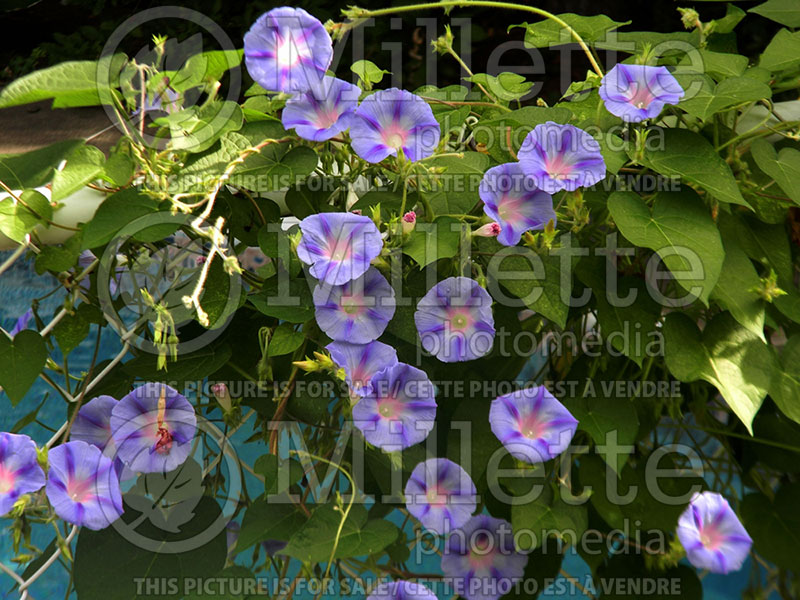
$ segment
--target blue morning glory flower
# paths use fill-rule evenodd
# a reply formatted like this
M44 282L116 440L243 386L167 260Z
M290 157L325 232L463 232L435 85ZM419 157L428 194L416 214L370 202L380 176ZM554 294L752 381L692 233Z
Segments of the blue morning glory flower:
M252 78L266 90L290 93L307 92L320 81L331 64L333 53L332 40L320 21L301 8L280 7L273 9L259 17L244 37L244 58L247 69Z
M706 569L714 573L726 573L740 570L749 553L752 545L752 540L725 498L714 492L705 492L694 495L689 505L678 521L677 535L686 552L689 562L698 569Z
M577 428L578 422L566 408L543 386L522 389L499 397L491 403L489 418L492 431L512 456L529 463L541 463L554 458L566 450Z
M441 458L433 458L420 463L413 470L407 482L405 489L406 506L409 513L415 517L429 530L442 535L462 526L470 519L477 506L477 490L471 478L461 466L447 459Z
M491 352L495 335L494 321L492 311L492 299L486 291L477 281L464 277L450 277L433 286L418 303L414 317L416 326L424 349L444 362L461 362L479 358Z
M663 66L617 64L603 77L599 91L607 110L627 122L639 122L657 117L665 105L677 105L685 93L675 77Z
M539 189L534 179L524 173L519 163L505 163L489 169L484 175L479 188L479 194L484 204L484 213L499 224L498 242L507 246L514 246L519 242L523 233L533 229L543 229L550 220L557 222L551 195Z
M335 286L320 284L315 287L313 298L316 320L321 330L333 340L358 344L365 344L376 339L383 333L395 312L395 292L383 275L374 267L370 267L366 273L357 279Z
M47 496L56 514L62 519L70 523L94 530L103 529L115 521L123 512L123 508L119 480L112 461L95 446L82 441L69 441L50 450L48 456L49 469L46 490Z
M361 90L357 86L337 78L325 76L320 84L313 86L310 91L296 95L288 100L282 114L282 123L285 129L294 129L300 138L315 141L324 141L332 138L351 127Z
M297 249L298 259L311 266L310 273L321 282L331 285L342 285L363 275L369 268L371 261L379 255L383 247L383 240L374 222L367 217L350 213L322 213L308 216L300 222L302 237Z
M394 365L398 362L396 350L389 345L376 341L364 344L360 344L345 342L333 342L325 348L330 352L331 358L337 366L344 369L346 376L345 380L352 394L358 397L362 397L372 392L371 380L376 373L386 368Z
M117 456L133 471L145 473L164 473L172 471L182 464L189 455L196 430L196 417L194 409L187 399L172 388L160 383L145 383L121 399L113 409L110 421L113 439L117 449Z
M20 496L38 491L45 485L45 475L37 460L37 451L36 446L32 439L26 435L0 432L0 516L8 514Z
M506 594L523 576L528 556L517 551L514 546L514 538L511 524L502 519L497 519L487 515L476 515L461 527L450 534L442 554L441 567L446 577L450 578L454 591L468 600L495 600Z
M598 142L585 131L572 125L565 125L549 122L538 125L527 135L518 153L518 158L522 171L532 177L537 187L545 192L552 194L561 190L573 191L580 187L592 186L606 177L605 163Z
M374 93L363 100L355 113L356 117L351 127L352 147L359 156L370 163L377 163L390 156L396 156L401 149L404 157L411 161L417 161L432 155L439 142L440 136L440 128L429 105L421 97L396 87Z
M388 452L398 451L418 443L426 439L434 425L437 407L434 386L423 371L404 363L398 363L375 374L371 380L372 390L353 407L353 419L356 426L363 434L367 442Z

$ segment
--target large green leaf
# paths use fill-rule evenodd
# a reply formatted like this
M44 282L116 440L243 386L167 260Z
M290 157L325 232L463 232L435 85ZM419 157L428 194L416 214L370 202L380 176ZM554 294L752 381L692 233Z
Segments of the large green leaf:
M199 107L193 106L158 119L156 123L170 127L172 147L177 150L185 150L196 153L201 152L209 148L226 132L231 132L241 129L243 122L243 116L241 108L235 101L214 101Z
M648 147L643 158L643 164L666 176L678 176L685 180L702 188L719 201L749 206L742 196L736 181L730 168L703 136L687 129L664 129L660 132L663 136L663 147L654 143L652 148ZM658 135L654 131L652 135Z
M764 333L765 309L764 303L753 289L760 286L760 279L751 261L735 240L728 238L724 238L725 257L719 279L711 294L710 298L729 311L738 322L765 341Z
M770 42L762 54L759 62L759 66L772 72L775 72L796 67L800 64L800 31L792 32L786 29L781 29Z
M451 156L436 158L426 161L426 166L435 167L444 171L431 182L431 189L422 193L428 201L434 214L439 215L455 215L467 213L480 201L478 194L478 186L486 170L489 166L489 156L476 152L465 152L457 157Z
M621 26L628 25L632 21L617 22L604 15L584 16L571 13L563 13L556 16L567 24L580 35L583 40L590 44L604 40L608 32ZM526 47L544 48L559 44L576 43L570 32L558 23L550 19L546 19L535 23L525 23L510 26L509 30L516 27L522 27L526 29L524 41Z
M578 475L582 485L591 487L590 501L610 527L623 529L626 522L631 523L638 520L642 531L656 529L671 533L675 531L678 519L688 505L692 491L703 490L704 480L687 469L682 470L680 475L662 475L654 477L655 469L678 469L670 454L665 454L656 462L652 455L640 458L635 466L630 463L626 464L618 481L608 477L607 465L599 456L587 455L580 458Z
M44 367L48 354L44 341L36 331L26 329L21 331L12 339L0 330L0 385L11 401L12 405L16 405L24 396L36 380Z
M84 144L83 140L65 140L27 153L8 155L0 155L0 180L13 189L22 189L38 187L47 183L51 180L56 166L71 152Z
M0 93L0 108L30 103L53 98L53 108L92 106L99 105L109 92L108 82L103 83L103 77L98 77L99 72L107 70L110 75L106 79L113 81L114 69L125 56L104 57L99 61L67 61L45 69L28 74L8 84Z
M769 390L770 395L780 410L788 417L800 424L800 336L795 335L788 340L781 353L780 359L781 367L775 370Z
M770 349L758 335L738 324L729 313L722 313L714 317L706 326L702 333L687 315L680 313L671 313L665 320L664 328L666 364L674 377L687 383L701 379L715 386L733 411L752 434L752 422L769 389L773 375L777 368L776 360Z
M63 169L55 171L52 188L52 201L57 202L62 200L102 175L104 169L105 157L101 150L93 146L86 145L78 147L67 156Z
M652 213L645 202L638 194L631 192L613 192L609 198L608 208L621 232L633 244L649 248L658 253L677 281L687 291L694 292L705 304L718 279L723 265L724 252L719 232L704 204L696 194L689 189L678 192L660 192L655 198ZM699 277L692 271L698 260L703 267Z
M783 148L778 154L772 144L763 139L756 139L751 147L751 152L758 167L774 180L792 201L800 206L800 150L793 148Z
M768 1L748 10L748 12L758 14L771 20L792 28L800 27L800 4L795 0L766 0Z
M585 393L590 388L578 388L579 395L561 400L578 421L578 428L590 434L597 447L597 451L611 468L620 476L629 454L633 451L639 425L639 420L631 398L616 395L616 386L611 382L598 381L592 384L592 396ZM627 452L609 452L606 448L612 448L615 444L629 448Z
M37 225L45 226L52 216L52 206L45 196L36 190L27 190L18 195L19 202L8 196L0 202L0 231L9 238L18 242L23 242L27 234L32 232Z
M556 250L547 255L539 255L526 248L515 247L506 249L494 255L489 263L487 275L515 296L523 301L526 306L542 315L562 328L566 325L572 288L572 271L569 267L569 258ZM572 254L573 260L578 255Z
M533 536L520 536L521 550L532 550L544 541L546 535L551 535L568 540L580 539L588 525L587 507L586 503L576 505L565 502L559 495L555 493L550 485L544 485L542 491L534 501L514 504L511 508L511 522L516 533L522 530L533 532ZM535 546L528 543L532 541L539 543Z
M327 562L334 545L342 518L343 512L335 509L333 505L325 504L316 509L309 520L293 534L282 553L310 563ZM335 556L337 558L372 555L381 551L394 541L399 533L398 528L390 522L378 519L369 521L366 509L361 505L354 505L351 510L339 536Z
M640 365L647 354L648 345L656 334L656 323L662 309L652 297L643 279L625 276L616 281L617 288L614 293L617 297L612 297L606 287L607 278L606 261L598 257L585 257L579 263L576 270L578 277L592 289L597 307L599 325L603 338L612 344L614 348L623 353ZM610 276L618 277L614 270Z
M800 483L786 483L779 489L772 503L764 494L750 494L744 497L741 508L744 524L754 543L754 548L761 556L783 568L793 570L800 570L800 554L796 550L800 544L800 492Z
M700 82L700 88L692 98L682 100L679 106L691 115L706 121L718 113L739 105L771 98L771 89L767 84L747 76L725 78L716 85L706 75L699 78L692 76L678 79L686 90L696 82ZM688 83L691 78L692 83Z
M249 506L245 512L237 544L237 551L243 551L258 542L269 540L288 541L291 537L307 520L303 513L290 502L288 497L284 497L282 502L268 502L263 496L258 498Z
M98 531L83 528L80 532L75 550L74 581L77 594L81 600L129 600L147 597L140 582L146 578L151 581L174 581L175 590L162 589L161 599L177 599L183 597L184 585L191 579L206 577L223 569L227 553L225 526L219 527L222 516L219 506L213 498L204 495L193 509L194 516L175 533L167 531L147 520L135 526L135 533L152 542L159 551L145 550L128 539L127 527L134 527L133 522L140 515L128 506L122 517L122 522Z
M412 258L422 267L443 258L451 258L458 253L463 228L467 227L455 218L449 217L438 217L434 223L424 223L418 222L414 230L403 245L403 252Z
M134 220L157 211L158 207L157 201L133 188L127 188L109 196L98 208L94 216L86 225L83 231L82 245L84 249L96 248L105 245L114 238L117 233Z

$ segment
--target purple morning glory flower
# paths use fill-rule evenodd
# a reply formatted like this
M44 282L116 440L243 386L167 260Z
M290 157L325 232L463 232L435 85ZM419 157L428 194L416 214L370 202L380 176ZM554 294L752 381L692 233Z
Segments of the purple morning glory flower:
M627 122L638 122L657 117L665 105L675 105L684 97L684 91L673 75L663 66L617 64L603 77L599 91L607 110Z
M9 334L12 339L21 331L27 329L29 324L33 317L33 309L29 309L18 318L14 326Z
M262 547L265 551L268 556L273 557L277 555L288 545L287 541L278 540L274 539L268 539L261 543Z
M99 396L89 401L81 407L70 432L70 440L80 440L96 446L101 450L105 450L107 446L114 448L110 421L113 408L118 404L117 400L110 396Z
M463 527L452 532L446 543L441 560L441 567L446 577L451 578L454 592L469 600L494 600L506 594L523 575L529 557L515 550L511 524L502 519L498 519L485 515L475 515Z
M716 492L704 492L694 495L689 505L678 521L677 535L686 552L689 562L698 569L706 569L714 573L726 574L740 569L748 555L753 542L726 499Z
M118 450L117 455L131 470L144 473L169 472L181 465L189 455L196 429L196 416L193 408L186 398L170 387L159 383L145 383L120 400L112 410L111 423L113 439Z
M564 125L550 122L538 125L527 135L518 153L519 163L523 172L532 177L537 187L545 192L552 194L560 190L574 191L579 187L591 186L605 178L606 174L605 164L598 142L585 131L572 125Z
M423 348L443 362L460 362L480 358L492 350L495 333L491 296L476 281L465 277L450 277L433 286L419 302L414 316L416 327L421 339Z
M362 397L372 392L371 379L377 372L394 365L398 362L396 350L389 345L376 341L365 344L356 344L345 342L334 342L326 346L335 364L345 370L346 382L354 396Z
M49 469L46 494L57 515L67 522L94 530L103 529L115 521L123 512L123 508L119 480L111 459L103 454L98 447L82 441L69 441L50 450L48 455Z
M396 88L392 88L374 93L363 100L355 113L356 117L351 127L352 147L360 157L371 163L377 163L390 156L396 156L401 148L405 158L413 162L430 156L438 145L440 137L440 128L429 105L421 98L407 91Z
M252 78L267 90L291 93L308 91L315 84L319 83L332 62L333 50L331 38L320 21L301 8L278 7L260 16L244 37L244 58L247 69Z
M435 458L419 463L412 472L405 487L406 506L410 514L417 518L427 529L442 535L462 526L470 519L477 506L476 488L471 478L461 466L447 459Z
M377 586L367 598L367 600L438 600L436 595L425 586L417 583L406 581L393 581L389 582L383 582Z
M353 407L353 417L355 425L362 431L367 442L388 452L401 450L424 440L433 428L437 408L434 391L434 386L423 371L404 363L398 363L376 373L371 380L372 390Z
M45 485L45 475L37 460L37 452L36 445L30 437L24 435L0 432L0 515L5 515L9 513L20 496L38 491Z
M488 169L484 175L479 188L479 194L484 204L484 213L498 223L501 229L497 235L498 242L507 246L514 246L519 242L523 233L532 229L543 229L550 220L557 222L551 195L537 188L535 180L524 173L519 163L507 163Z
M302 238L297 248L297 253L300 260L309 265L311 274L320 281L332 285L340 285L357 278L366 273L372 260L380 254L383 246L381 235L373 221L367 217L350 213L323 213L308 216L300 222Z
M296 95L288 100L282 114L282 123L285 129L294 129L300 138L315 141L325 141L350 128L361 91L357 86L337 78L326 76L320 84L313 86L309 92Z
M384 331L395 312L395 292L383 275L373 266L364 275L352 281L333 286L321 284L316 286L313 295L316 321L323 332L335 341L346 341L358 344L365 344L378 338Z
M510 453L518 459L531 463L545 462L558 456L568 447L577 427L578 422L566 408L543 386L522 389L499 397L491 403L489 418L492 431Z

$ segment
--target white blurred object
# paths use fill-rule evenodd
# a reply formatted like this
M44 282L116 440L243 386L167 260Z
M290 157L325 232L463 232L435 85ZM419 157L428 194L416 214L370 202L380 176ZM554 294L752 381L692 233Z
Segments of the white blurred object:
M53 212L52 222L67 227L76 228L79 223L86 223L91 220L100 204L105 200L106 194L90 188L85 187L59 202L60 207ZM44 245L53 245L62 243L74 235L74 231L53 226L46 227L39 224L34 230L35 237ZM6 236L0 233L0 251L16 248L19 244ZM35 188L50 201L52 192L48 187ZM0 202L12 196L2 191L0 195ZM22 190L13 190L14 194L18 196L22 193Z

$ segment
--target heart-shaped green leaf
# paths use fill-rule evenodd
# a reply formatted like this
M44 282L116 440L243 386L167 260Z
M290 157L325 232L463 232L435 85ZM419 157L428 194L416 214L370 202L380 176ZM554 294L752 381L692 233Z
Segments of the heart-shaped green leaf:
M771 350L758 335L742 326L728 313L722 313L714 317L701 333L689 317L681 313L672 313L665 319L664 330L666 363L671 373L679 380L689 382L701 379L710 383L718 389L729 406L745 425L752 436L752 422L769 389L772 377L777 368L777 362Z
M44 341L38 333L32 330L22 330L13 339L4 333L0 333L0 384L11 401L12 405L16 405L24 396L33 384L45 365L48 354Z

